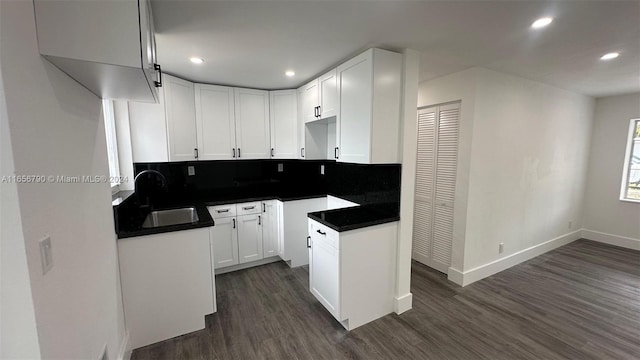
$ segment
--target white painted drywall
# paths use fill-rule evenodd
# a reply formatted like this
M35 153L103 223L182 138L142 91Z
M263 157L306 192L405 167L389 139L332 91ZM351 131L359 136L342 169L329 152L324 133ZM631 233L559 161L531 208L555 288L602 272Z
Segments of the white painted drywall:
M492 262L580 229L582 225L582 207L594 105L592 98L521 78L481 68L474 68L419 84L419 107L461 100L460 137L454 220L454 239L452 257L452 268L463 272ZM505 243L504 253L498 254L499 243Z
M479 69L476 96L469 183L464 270L480 266L582 228L582 211L594 106L593 98L539 83L485 69ZM504 243L504 253L498 254L499 243Z
M18 197L17 188L15 183L3 181L0 185L0 359L40 359L40 351L36 327L34 306L32 297ZM2 69L0 69L0 142L1 146L0 159L0 176L9 177L15 173L9 128L2 77ZM0 6L0 15L2 10Z
M124 333L124 318L120 304L116 245L109 183L48 183L42 184L18 184L17 190L41 356L45 358L84 359L99 359L106 343L110 359L116 359ZM101 101L38 54L34 17L33 3L26 1L1 1L0 41L2 45L0 65L3 78L15 170L17 174L55 176L108 175L108 169L103 119L101 115ZM38 241L46 234L51 236L54 268L43 276Z
M130 131L129 108L128 102L123 100L114 100L114 113L116 128L116 133L118 153L118 161L120 169L120 175L123 180L119 186L119 190L134 190L134 176L131 139Z
M412 308L412 295L410 291L411 271L411 257L415 187L415 179L417 152L417 139L416 135L417 125L417 117L416 110L418 91L419 58L419 53L411 49L404 49L403 54L402 92L399 151L402 165L401 182L400 218L398 230L396 285L396 292L394 302L394 311L399 314Z
M590 230L606 234L634 239L640 242L640 203L635 203L620 201L620 191L629 125L631 119L640 118L640 93L602 98L596 100L594 124L585 197L585 207L584 228Z

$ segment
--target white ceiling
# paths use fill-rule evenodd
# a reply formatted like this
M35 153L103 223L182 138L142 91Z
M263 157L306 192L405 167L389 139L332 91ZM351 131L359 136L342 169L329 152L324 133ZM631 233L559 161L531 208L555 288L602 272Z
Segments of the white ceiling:
M153 0L152 5L156 26L159 61L166 72L195 81L267 89L295 88L327 69L365 49L373 46L396 50L411 48L421 51L420 81L428 80L475 66L480 66L512 74L594 96L602 96L640 91L640 1L466 1L411 2L407 1L217 1ZM547 28L536 30L529 28L532 22L541 16L552 16L556 20ZM606 62L599 60L599 56L611 51L620 51L620 58ZM194 55L205 58L204 65L192 65L187 58ZM295 70L296 76L288 79L283 73L289 69Z

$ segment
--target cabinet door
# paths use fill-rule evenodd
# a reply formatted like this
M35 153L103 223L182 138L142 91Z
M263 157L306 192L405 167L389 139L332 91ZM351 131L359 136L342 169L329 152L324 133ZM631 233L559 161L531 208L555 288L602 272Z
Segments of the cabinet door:
M231 159L235 156L236 140L234 98L233 88L220 86L197 84L195 87L195 108L197 128L197 139L199 159L204 160L220 160Z
M129 121L133 162L168 162L168 156L167 131L166 123L164 93L162 89L159 93L159 103L128 102L129 114Z
M170 76L164 74L163 79L165 90L165 99L167 128L169 148L169 161L188 161L196 159L197 147L194 96L194 84L190 82Z
M372 84L372 62L371 53L367 52L348 61L338 67L339 98L340 102L337 133L337 160L343 162L368 164L370 160L371 136Z
M269 101L268 91L235 88L235 113L236 139L238 158L243 159L270 159Z
M320 104L319 112L320 118L329 118L337 115L338 105L337 76L336 68L320 77L318 80L320 93L320 97L319 106Z
M279 255L279 245L278 222L277 200L264 201L262 205L263 214L262 223L263 245L263 254L265 258Z
M238 227L238 240L239 262L240 264L259 260L263 258L262 216L260 212L259 214L255 214L239 216L237 217Z
M335 317L339 317L339 274L338 270L339 264L339 254L337 249L329 245L322 236L316 232L310 232L310 239L309 262L310 284L310 291Z
M305 154L305 134L306 128L304 116L303 111L304 107L305 93L304 88L299 88L297 91L297 108L298 140L297 159L304 159L306 155Z
M237 221L235 217L230 217L226 218L219 218L215 220L215 226L211 227L210 233L214 264L214 269L215 269L238 264L238 240Z
M304 122L314 121L318 119L316 109L319 104L319 93L318 80L316 79L306 85L302 87L303 91L303 107L302 114Z
M271 148L271 157L279 159L296 159L298 155L297 152L298 148L297 143L298 138L297 121L297 97L296 90L286 90L282 91L270 91L270 102Z
M290 259L286 253L285 250L284 227L284 204L280 201L276 201L277 223L278 248L278 254L282 260L286 261Z

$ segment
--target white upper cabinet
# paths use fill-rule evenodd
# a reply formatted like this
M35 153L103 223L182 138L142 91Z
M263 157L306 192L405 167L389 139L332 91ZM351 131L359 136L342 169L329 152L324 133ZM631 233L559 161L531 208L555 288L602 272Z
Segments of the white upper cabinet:
M235 118L236 134L237 158L242 159L266 159L270 158L270 149L269 108L269 95L267 91L239 88L235 88Z
M338 100L337 77L336 69L334 69L298 89L302 91L302 116L305 123L336 116L338 111Z
M337 67L339 102L339 110L337 118L336 148L335 152L337 160L343 162L368 164L377 163L399 163L398 159L401 87L402 54L378 49L370 49Z
M38 39L39 52L63 71L95 94L103 98L121 99L148 102L158 102L157 83L161 74L155 68L155 43L151 10L148 0L134 1L119 1L35 0L34 5Z
M234 98L234 91L231 87L197 84L195 86L195 109L197 129L197 146L200 160L218 160L233 159L236 154L236 136Z
M319 93L318 80L314 78L314 80L300 88L302 91L302 115L304 123L316 120L318 119L318 103Z
M132 158L134 163L149 162L168 162L168 156L167 132L165 111L164 91L159 91L159 103L128 102L130 134L131 138Z
M321 76L318 80L320 93L319 94L319 99L318 118L329 118L337 115L338 111L338 102L337 79L337 72L335 68L329 72Z
M185 161L196 160L198 156L196 128L194 97L194 84L189 82L175 77L164 75L166 120L168 137L169 161Z
M298 155L298 131L297 90L283 90L281 91L272 91L269 93L270 99L270 123L271 145L271 157L278 159L296 159Z

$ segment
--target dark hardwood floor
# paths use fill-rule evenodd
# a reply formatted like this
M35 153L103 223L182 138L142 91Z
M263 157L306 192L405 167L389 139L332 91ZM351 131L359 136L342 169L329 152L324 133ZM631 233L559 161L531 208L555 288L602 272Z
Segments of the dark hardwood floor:
M276 263L217 276L218 312L207 317L207 329L135 350L131 359L461 359L640 359L640 252L620 248L585 240L580 240L463 288L447 281L444 275L418 263L412 263L413 309L401 315L392 314L349 332L345 331L308 291L308 270L304 268L289 269L284 263Z

